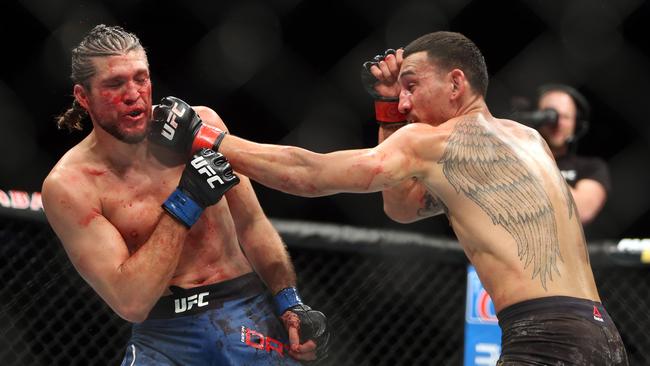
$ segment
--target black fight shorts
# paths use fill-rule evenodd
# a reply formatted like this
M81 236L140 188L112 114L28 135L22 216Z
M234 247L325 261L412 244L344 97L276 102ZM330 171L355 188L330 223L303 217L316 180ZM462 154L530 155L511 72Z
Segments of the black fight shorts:
M584 299L562 296L553 296L529 300L514 304L504 309L497 314L502 332L502 352L497 366L528 365L628 365L627 355L621 338L615 325L601 303Z

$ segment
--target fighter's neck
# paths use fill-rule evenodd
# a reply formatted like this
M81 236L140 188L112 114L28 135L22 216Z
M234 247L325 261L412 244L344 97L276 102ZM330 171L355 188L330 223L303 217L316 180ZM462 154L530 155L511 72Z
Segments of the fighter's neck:
M119 170L127 169L133 165L145 161L148 157L148 142L145 140L139 143L135 143L131 144L123 142L117 139L99 128L94 128L86 139L89 149L95 153L97 157Z
M186 164L186 158L171 149L151 143L146 139L138 143L130 144L120 141L115 138L101 129L95 128L91 132L83 142L96 158L103 162L116 172L126 172L134 168L139 169L144 164L151 167L155 167L163 169Z
M463 103L459 106L455 113L456 116L460 116L477 113L481 114L487 117L492 116L484 100L481 96L477 95L467 96L468 99Z

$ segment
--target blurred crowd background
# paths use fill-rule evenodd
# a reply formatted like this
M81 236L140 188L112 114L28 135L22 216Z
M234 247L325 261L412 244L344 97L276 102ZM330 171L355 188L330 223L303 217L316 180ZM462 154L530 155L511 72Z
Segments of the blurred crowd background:
M22 0L1 2L3 21L0 25L3 39L0 75L0 189L40 190L42 180L60 157L89 132L90 121L83 132L57 131L53 118L71 105L70 52L90 28L99 23L120 25L138 35L148 51L155 101L170 94L196 105L210 106L220 114L233 134L260 142L296 145L320 152L374 146L377 140L371 99L363 91L359 76L361 64L386 48L403 46L420 35L437 30L459 31L475 41L484 53L491 78L487 102L497 117L508 117L541 83L560 82L574 86L587 97L592 107L591 130L578 144L578 154L603 157L609 165L613 187L603 212L587 229L588 239L650 237L650 124L648 120L650 73L650 4L640 0L582 0L572 1L512 0L499 1L457 0L350 1L328 0L155 1L151 0L79 1ZM260 200L269 217L348 224L363 227L397 228L435 235L452 235L444 216L408 225L393 223L383 214L380 194L362 195L343 194L327 198L305 199L276 192L257 185Z

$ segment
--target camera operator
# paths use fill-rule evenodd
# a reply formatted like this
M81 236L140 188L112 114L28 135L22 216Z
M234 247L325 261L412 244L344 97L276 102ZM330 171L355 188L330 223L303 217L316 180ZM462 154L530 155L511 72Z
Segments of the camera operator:
M532 112L522 112L515 114L514 119L537 129L546 141L563 176L571 188L571 192L576 203L581 222L587 224L593 221L605 204L610 187L610 178L608 168L605 162L601 158L580 156L576 154L577 141L586 133L589 127L589 117L590 107L585 97L574 88L564 84L547 84L540 87L537 94L537 110Z

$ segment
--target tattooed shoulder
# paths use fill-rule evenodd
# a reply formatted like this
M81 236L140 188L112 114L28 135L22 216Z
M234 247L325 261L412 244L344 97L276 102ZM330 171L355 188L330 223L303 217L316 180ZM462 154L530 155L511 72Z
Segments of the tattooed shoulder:
M428 192L425 192L421 200L421 206L418 210L418 216L423 217L428 217L436 215L443 213L447 214L447 208L441 200Z

